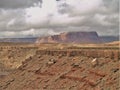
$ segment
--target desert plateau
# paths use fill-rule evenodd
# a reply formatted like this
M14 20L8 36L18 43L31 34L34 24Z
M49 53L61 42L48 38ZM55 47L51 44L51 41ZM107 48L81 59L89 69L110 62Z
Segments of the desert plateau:
M115 42L100 44L76 44L56 43L42 43L34 44L26 43L22 44L18 43L0 43L0 90L120 90L120 83L119 85L120 79L120 52L119 47L120 41Z

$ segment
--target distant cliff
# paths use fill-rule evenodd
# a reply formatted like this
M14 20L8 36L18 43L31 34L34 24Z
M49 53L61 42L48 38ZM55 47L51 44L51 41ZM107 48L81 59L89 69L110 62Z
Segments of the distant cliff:
M17 42L22 43L34 43L35 42L37 38L0 38L0 42L12 42L19 43Z
M119 36L100 36L101 41L104 43L112 42L115 41L119 41Z
M96 32L65 32L67 33L62 33L58 35L55 35L46 37L42 37L37 39L36 43L101 43L101 40Z
M98 36L97 32L87 32L81 31L83 32L70 32L62 33L58 35L55 35L43 37L39 37L23 38L0 38L0 42L8 42L23 43L106 43L115 41L119 41L119 36Z

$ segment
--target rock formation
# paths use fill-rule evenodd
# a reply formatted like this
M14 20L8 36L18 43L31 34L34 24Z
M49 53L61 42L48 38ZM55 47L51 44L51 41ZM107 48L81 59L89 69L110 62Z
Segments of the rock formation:
M36 43L100 43L101 41L97 33L95 32L65 32L67 33L62 33L58 35L55 35L46 37L42 37L38 39L37 39Z

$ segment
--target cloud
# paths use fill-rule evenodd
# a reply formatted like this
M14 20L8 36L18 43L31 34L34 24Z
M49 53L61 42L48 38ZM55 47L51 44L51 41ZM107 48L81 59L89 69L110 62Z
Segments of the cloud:
M41 0L0 0L0 8L7 9L14 9L18 8L16 9L20 8L24 8L32 6L34 6L35 3L41 2Z
M103 9L104 8L103 1L104 0L90 0L92 1L86 0L75 0L77 1L71 0L67 0L68 5L71 7L73 7L71 11L72 11L72 14L89 14L94 12L98 12L96 11ZM100 8L101 6L101 9Z
M17 37L18 38L31 37L38 37L42 36L55 35L60 33L58 32L57 32L51 29L28 29L30 30L19 31L15 32L17 31L2 31L0 34L0 38L12 38Z
M101 35L118 35L119 29L119 11L118 4L119 0L65 0L42 0L42 3L41 0L23 0L25 1L18 0L1 0L0 3L0 32L1 30L0 36L5 37L17 37L37 36L42 36L52 34L57 34L62 32L73 31L96 31ZM10 35L7 35L9 31ZM14 4L16 5L13 5L13 1L14 1Z

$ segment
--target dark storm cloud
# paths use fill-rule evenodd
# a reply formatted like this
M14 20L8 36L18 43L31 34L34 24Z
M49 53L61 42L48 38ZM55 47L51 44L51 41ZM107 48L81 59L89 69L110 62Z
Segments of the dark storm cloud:
M34 4L39 2L40 1L41 2L43 0L0 0L0 8L6 9L10 9L23 8L29 7L34 5Z

